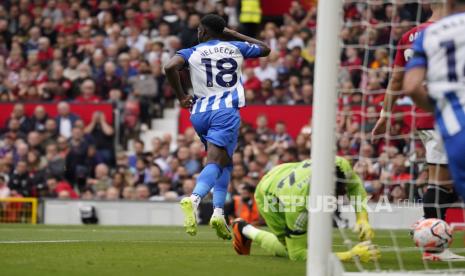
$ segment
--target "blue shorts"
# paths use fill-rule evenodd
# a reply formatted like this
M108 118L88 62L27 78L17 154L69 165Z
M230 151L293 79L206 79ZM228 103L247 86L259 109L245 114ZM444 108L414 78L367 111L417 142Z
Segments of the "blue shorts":
M197 133L206 147L207 147L207 141L219 147L225 148L229 156L232 157L236 147L239 133L240 123L240 117L239 110L234 108L223 108L223 109L207 111L205 112L192 114L190 118L192 124Z
M465 160L464 156L465 150L465 130L463 130L458 133L452 136L447 137L443 137L444 145L447 153L448 163L449 170L452 176L456 192L465 200Z

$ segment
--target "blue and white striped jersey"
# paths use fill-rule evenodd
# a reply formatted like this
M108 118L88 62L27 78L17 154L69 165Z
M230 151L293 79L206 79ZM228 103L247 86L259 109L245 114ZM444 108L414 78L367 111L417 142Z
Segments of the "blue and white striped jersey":
M211 40L189 48L180 50L176 53L183 57L189 69L192 83L195 102L191 110L192 114L225 108L239 108L245 106L245 100L244 89L241 81L242 65L244 59L259 57L261 53L261 49L258 45L237 41L229 41Z
M430 96L435 102L435 114L437 126L443 137L449 137L454 135L465 129L465 34L465 13L448 16L426 28L419 36L413 45L414 55L407 65L407 70L417 67L425 67L427 71L426 74L428 92Z

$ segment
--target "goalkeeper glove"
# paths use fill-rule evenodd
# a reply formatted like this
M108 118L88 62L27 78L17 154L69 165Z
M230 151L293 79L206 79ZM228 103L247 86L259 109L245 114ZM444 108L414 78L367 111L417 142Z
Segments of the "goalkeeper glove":
M372 240L374 237L374 232L371 226L368 221L368 216L366 212L362 212L357 214L357 218L354 230L355 233L359 233L359 240L362 241Z
M336 256L342 261L348 261L352 259L353 258L358 258L362 262L367 262L379 260L381 256L381 254L379 250L376 245L372 244L369 240L364 242L360 243L355 246L350 250L345 252L340 252L336 253Z

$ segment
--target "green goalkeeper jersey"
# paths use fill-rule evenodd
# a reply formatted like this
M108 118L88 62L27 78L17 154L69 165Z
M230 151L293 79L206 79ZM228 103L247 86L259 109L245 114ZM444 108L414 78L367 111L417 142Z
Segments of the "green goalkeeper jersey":
M276 196L278 197L282 195L291 196L307 196L309 193L311 174L311 159L296 163L287 163L277 166L265 175L260 182L260 189L265 195ZM344 179L338 179L338 181L345 184L345 190L348 197L360 197L363 203L367 196L367 195L360 178L353 170L349 161L342 157L337 156L335 164L337 167L338 171L342 173L342 176L338 175Z
M264 219L269 229L285 246L290 258L294 260L305 259L306 255L307 237L306 232L308 215L306 205L306 201L309 194L311 175L311 159L296 163L285 163L274 168L264 176L258 185L255 193L255 197L260 214ZM344 193L349 197L358 197L361 202L364 203L366 199L366 193L361 180L353 170L349 161L341 157L336 157L337 176L339 185L342 184ZM366 206L362 204L360 210L356 208L357 216L362 213L366 213Z
M288 163L282 164L274 168L264 176L258 185L255 196L258 203L261 214L266 213L277 213L284 217L286 221L286 229L296 232L303 232L306 230L307 216L307 198L309 194L311 175L311 159L296 163ZM367 195L361 180L358 175L354 172L349 161L341 157L336 157L336 166L338 181L337 189L339 190L338 195L345 194L351 201L356 203L355 209L357 217L361 214L366 214L366 199ZM341 187L344 192L341 193Z

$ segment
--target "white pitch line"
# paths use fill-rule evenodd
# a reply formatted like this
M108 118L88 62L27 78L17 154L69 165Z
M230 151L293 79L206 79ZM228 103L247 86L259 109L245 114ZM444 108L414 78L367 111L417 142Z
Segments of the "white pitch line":
M199 243L206 244L223 244L228 241L163 241L149 240L145 241L141 240L121 240L117 241L109 240L28 240L22 240L20 241L0 241L0 244L22 244L45 243L95 243L100 242L123 243L159 243L182 244L201 244Z
M185 232L181 230L167 231L169 230L163 231L146 229L140 230L142 229L133 229L135 230L127 229L97 229L93 228L87 229L60 228L35 229L33 228L0 228L0 232L13 232L26 230L30 230L40 232L70 232L103 233L149 233L156 234L154 233L165 234L184 234ZM410 235L407 233L404 235L399 235L398 238L405 238L411 239ZM391 235L376 235L377 238L391 238ZM205 234L210 235L210 232L206 231L201 231L196 234ZM356 238L354 235L354 239Z
M15 232L19 231L30 230L36 232L71 232L100 233L148 233L173 234L180 234L185 232L180 230L178 231L168 231L148 230L150 229L144 230L135 230L137 229L132 230L120 229L122 230L114 229L75 229L69 228L70 229L53 228L45 229L23 228L0 228L0 232ZM197 234L204 234L209 232L200 232Z
M0 241L0 244L20 244L39 243L72 243L85 242L89 242L85 240L34 240L26 241L28 240L23 240L21 241Z

